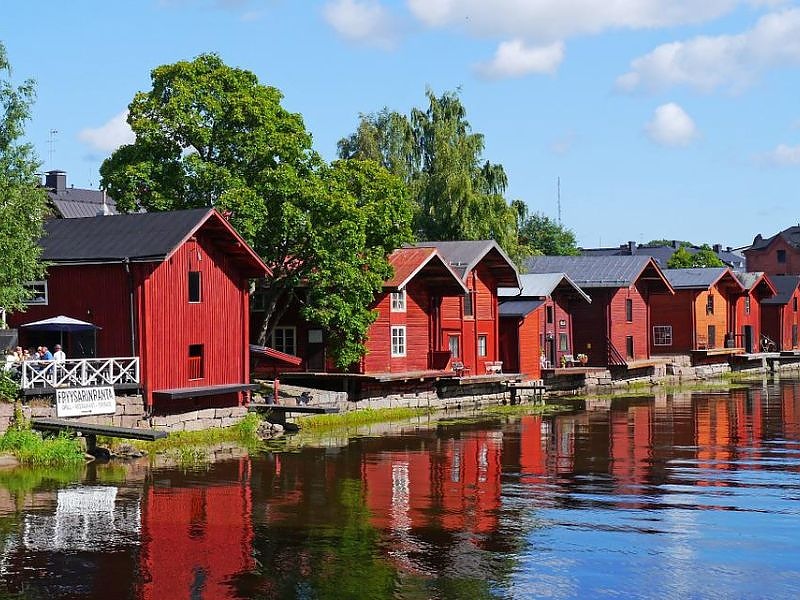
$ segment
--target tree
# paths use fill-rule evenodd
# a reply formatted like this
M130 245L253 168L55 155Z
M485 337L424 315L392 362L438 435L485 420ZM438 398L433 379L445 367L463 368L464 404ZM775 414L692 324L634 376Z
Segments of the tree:
M658 247L672 247L674 244L676 247L687 246L692 246L693 244L688 241L673 240L661 239L654 239L656 240L651 240L642 246L647 248Z
M693 267L693 255L688 251L686 246L681 246L671 256L667 263L667 268L673 269L682 268L689 268Z
M580 251L577 245L574 232L553 220L542 213L538 212L528 215L527 207L522 202L515 202L514 205L517 209L520 223L519 228L520 244L528 250L529 255L579 255Z
M11 67L8 61L4 45L0 42L0 307L10 310L21 309L29 293L24 284L44 277L44 268L40 261L41 250L38 241L42 234L43 219L46 209L46 192L40 185L36 171L39 166L30 144L21 143L25 122L30 118L30 109L35 97L35 83L28 79L16 88L11 82Z
M484 136L474 132L466 118L466 110L456 92L446 92L438 97L430 89L426 93L429 107L425 110L414 108L408 117L385 109L372 115L362 115L356 132L338 142L340 158L365 158L377 161L404 180L416 205L415 231L420 240L460 240L495 239L511 256L519 256L515 211L503 197L509 180L502 166L483 160Z
M158 67L151 72L152 90L137 93L129 106L128 121L136 136L135 142L118 149L101 167L102 182L123 210L170 210L208 206L231 212L230 221L273 271L265 288L265 320L258 337L261 344L266 344L274 327L300 284L314 283L307 297L302 298L304 312L313 322L327 328L334 342L333 353L341 367L349 365L361 349L370 319L368 307L380 285L378 279L390 272L387 256L396 246L411 239L411 211L401 182L376 164L360 162L327 165L313 149L301 116L281 107L282 94L276 88L260 84L254 73L225 65L217 55L205 54L193 60ZM355 180L343 185L343 172ZM392 219L374 222L375 215Z
M690 268L723 267L725 265L708 245L702 245L695 254L690 253L687 246L681 246L670 258L667 263L667 268L673 269L680 268Z

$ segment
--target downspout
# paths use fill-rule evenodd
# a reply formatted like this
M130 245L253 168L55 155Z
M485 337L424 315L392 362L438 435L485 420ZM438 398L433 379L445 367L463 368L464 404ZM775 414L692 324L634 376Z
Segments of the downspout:
M129 257L124 257L123 262L128 279L129 293L129 316L131 332L131 356L137 356L136 351L136 333L135 326L134 291L133 276L130 267L130 261Z

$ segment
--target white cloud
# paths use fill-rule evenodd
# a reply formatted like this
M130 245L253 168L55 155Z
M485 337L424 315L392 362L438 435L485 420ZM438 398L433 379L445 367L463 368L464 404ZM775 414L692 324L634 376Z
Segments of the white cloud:
M800 145L796 146L791 146L784 144L780 144L775 149L761 157L759 161L768 164L775 166L800 166Z
M677 85L685 85L706 92L725 87L735 92L748 87L768 68L800 65L800 9L792 9L766 15L759 19L753 28L737 35L700 36L687 41L673 42L659 46L649 53L632 61L630 71L617 79L617 86L624 91L633 91L639 89L658 90Z
M522 40L517 39L503 42L499 45L492 60L476 65L476 71L482 76L489 79L495 79L513 77L521 77L532 73L543 74L552 74L559 68L564 56L564 44L560 42L555 42L546 46L534 47L527 46Z
M645 126L645 132L651 140L660 145L667 146L686 146L697 137L698 133L695 123L687 113L677 103L667 103L656 108L653 117Z
M85 128L78 133L79 140L89 145L95 150L106 152L112 152L122 145L135 142L135 136L127 122L128 111L126 110L113 117L103 125L95 128Z
M654 28L706 22L730 12L740 5L770 6L783 3L783 0L616 0L608 2L592 0L463 0L407 0L408 9L421 22L430 27L455 27L465 29L475 35L520 38L542 42L559 40L578 35L596 33L610 29L633 29Z
M323 14L325 19L339 35L351 41L364 43L386 49L393 47L397 40L397 30L393 18L388 9L375 0L334 0L324 5Z

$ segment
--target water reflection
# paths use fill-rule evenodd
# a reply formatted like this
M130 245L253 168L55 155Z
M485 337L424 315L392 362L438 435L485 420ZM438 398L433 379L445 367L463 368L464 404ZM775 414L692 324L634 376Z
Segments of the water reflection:
M343 440L291 453L234 456L195 471L136 463L119 472L120 467L93 467L73 480L32 478L26 487L23 476L0 472L0 575L5 589L34 597L83 598L404 598L574 597L699 598L798 597L800 586L800 383L786 381L723 393L690 393L598 403L590 410L546 418L536 416L446 425L399 434Z

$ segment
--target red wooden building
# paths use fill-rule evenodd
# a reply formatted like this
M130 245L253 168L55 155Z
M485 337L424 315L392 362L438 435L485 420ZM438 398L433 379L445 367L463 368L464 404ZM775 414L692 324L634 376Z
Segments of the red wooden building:
M675 294L655 294L650 298L653 354L670 354L735 347L736 324L735 320L737 299L746 291L728 267L713 267L709 268L667 269L664 273L674 290Z
M540 274L525 274L520 276L521 288L501 288L500 293L500 354L506 371L522 373L537 380L541 375L541 368L559 366L562 357L573 354L573 331L572 304L591 303L591 299L565 273L544 273Z
M66 337L66 357L140 357L141 385L147 403L162 411L197 406L230 405L245 402L249 393L248 329L249 279L266 276L268 268L221 215L211 208L193 210L52 220L46 224L42 259L48 263L47 280L33 283L37 293L25 312L12 315L10 322L12 327L62 314L98 325L95 348L87 339ZM20 329L23 343L35 345L39 335Z
M763 238L760 234L756 236L751 247L743 251L746 258L747 270L751 272L760 271L770 276L777 275L800 275L800 225L790 227L769 238Z
M800 302L800 277L791 275L769 277L777 291L775 295L762 301L761 306L762 314L761 323L762 333L768 337L777 346L777 350L785 351L799 349L798 328L800 324L800 312L797 307Z
M519 288L518 272L514 264L497 243L491 240L480 241L460 241L426 242L418 244L417 248L434 247L460 276L468 291L458 296L442 297L438 322L437 349L449 350L453 360L463 363L466 373L478 375L488 373L491 369L486 364L500 362L498 289L502 287Z
M648 256L635 255L631 256L559 256L533 257L525 264L529 273L564 273L592 299L592 303L575 303L572 310L573 326L573 355L580 353L587 354L589 366L618 366L637 367L636 362L650 358L649 330L651 314L649 299L655 293L673 293L673 289L654 260Z
M374 300L372 307L377 313L377 320L370 326L366 343L367 354L348 371L357 374L381 374L414 373L446 369L450 354L442 349L438 333L440 324L441 305L448 300L461 298L468 290L459 277L434 247L409 247L395 250L388 258L395 272ZM302 358L301 369L307 372L338 372L327 355L323 331L306 322L300 315L296 306L291 306L274 330L270 346L275 350Z
M762 272L745 272L735 271L734 273L744 290L737 300L735 317L736 333L736 346L743 347L746 353L760 352L762 310L762 301L775 295L777 291L769 278Z

